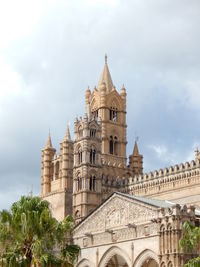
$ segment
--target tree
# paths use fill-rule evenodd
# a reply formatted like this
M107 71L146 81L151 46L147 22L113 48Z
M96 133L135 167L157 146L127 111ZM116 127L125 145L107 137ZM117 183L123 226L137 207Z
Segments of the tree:
M179 243L182 251L184 252L198 254L196 253L200 252L200 227L197 227L186 221L183 225L182 230L182 237ZM200 267L200 258L199 256L195 258L188 261L184 266L187 267Z
M11 211L4 210L0 212L0 266L14 266L19 267L28 266L26 267L35 266L73 266L73 263L79 252L79 247L71 243L71 235L74 224L72 216L67 216L62 222L58 222L55 218L52 217L48 202L40 199L39 197L32 197L22 196L20 200L12 205Z

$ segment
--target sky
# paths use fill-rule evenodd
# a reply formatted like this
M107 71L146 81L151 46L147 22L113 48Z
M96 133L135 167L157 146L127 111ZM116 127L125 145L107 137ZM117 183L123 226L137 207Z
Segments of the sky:
M72 136L74 117L84 115L85 91L89 85L91 90L97 85L104 63L104 54L108 54L108 63L114 85L119 91L123 84L127 91L127 156L132 153L135 137L139 137L139 151L144 155L144 172L151 171L194 159L194 149L200 145L200 20L199 12L200 8L199 0L80 0L0 0L0 185L0 209L8 209L13 202L18 200L21 195L27 195L32 191L34 195L40 195L41 157L41 150L45 145L50 128L53 146L59 151L59 143L64 137L66 127L69 123Z

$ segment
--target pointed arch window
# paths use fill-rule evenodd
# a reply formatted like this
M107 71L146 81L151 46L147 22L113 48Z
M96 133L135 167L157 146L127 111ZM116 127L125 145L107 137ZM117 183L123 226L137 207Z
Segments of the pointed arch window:
M59 161L57 161L55 165L55 180L59 179Z
M96 162L96 149L94 148L93 147L90 151L90 162L91 164L95 164Z
M82 178L80 177L78 177L77 182L77 187L78 191L82 190Z
M92 191L96 191L96 176L95 175L91 175L90 177L89 186L89 190Z
M117 122L117 118L118 112L116 107L112 106L110 108L110 120L114 122Z
M113 154L114 150L114 147L113 136L110 136L109 147L110 152L109 150L110 154Z
M115 135L114 139L113 136L110 136L109 145L109 150L110 154L117 155L118 155L118 139Z
M82 162L82 150L83 149L79 148L78 153L78 163L81 164Z
M114 138L114 154L117 155L118 155L118 140L116 136Z
M90 132L90 137L95 137L96 135L96 129L91 129Z

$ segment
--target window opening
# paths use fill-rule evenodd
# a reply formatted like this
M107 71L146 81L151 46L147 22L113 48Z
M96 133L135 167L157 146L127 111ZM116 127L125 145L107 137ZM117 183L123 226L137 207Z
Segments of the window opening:
M93 176L90 176L89 186L89 190L91 191L95 191L96 187L96 178L93 174Z
M78 154L78 161L80 165L82 162L82 153L81 149L79 149Z

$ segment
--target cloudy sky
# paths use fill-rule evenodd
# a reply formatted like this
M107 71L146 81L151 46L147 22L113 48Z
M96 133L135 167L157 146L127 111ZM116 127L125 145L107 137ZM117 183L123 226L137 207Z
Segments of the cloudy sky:
M88 84L92 90L97 83L104 64L104 54L108 53L108 63L114 84L119 91L124 82L127 92L128 155L132 152L135 137L139 135L139 149L144 157L144 167L146 172L190 160L194 157L193 149L200 144L200 18L200 0L84 0L0 0L0 184L0 209L9 207L12 202L18 199L20 195L29 193L32 189L34 194L40 194L40 171L41 149L45 145L49 129L51 130L52 141L55 148L59 150L59 142L63 139L68 122L72 132L74 117L84 114L84 95Z

